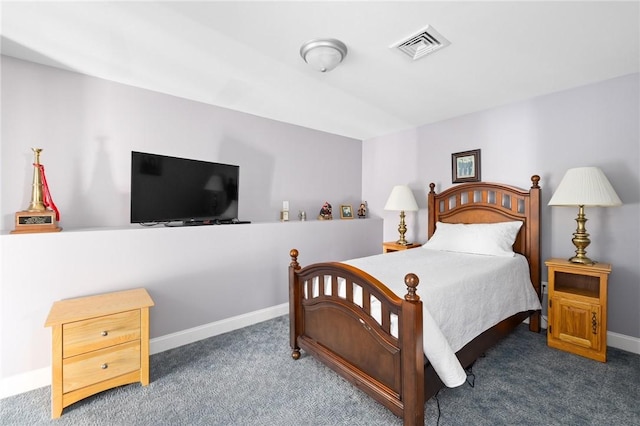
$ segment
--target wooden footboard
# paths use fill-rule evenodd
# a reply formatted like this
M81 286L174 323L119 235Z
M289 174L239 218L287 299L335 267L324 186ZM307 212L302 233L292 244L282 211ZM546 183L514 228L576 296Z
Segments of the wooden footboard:
M419 281L415 274L406 274L407 294L401 299L375 278L356 268L341 263L318 263L302 269L297 261L298 251L294 249L290 251L291 261L289 268L290 324L290 341L293 359L299 359L301 349L311 354L403 419L405 425L424 425L424 368L422 314L422 303L416 291Z

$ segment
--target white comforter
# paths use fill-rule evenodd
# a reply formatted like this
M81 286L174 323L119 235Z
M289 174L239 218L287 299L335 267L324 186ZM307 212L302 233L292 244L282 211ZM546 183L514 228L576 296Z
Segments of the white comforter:
M530 280L528 264L524 256L504 257L466 254L432 250L423 247L414 249L349 260L344 262L367 272L382 282L402 298L407 292L403 277L411 271L421 279L417 291L423 303L423 328L424 352L442 381L447 387L457 387L465 382L467 375L454 354L479 334L506 318L520 311L542 309Z

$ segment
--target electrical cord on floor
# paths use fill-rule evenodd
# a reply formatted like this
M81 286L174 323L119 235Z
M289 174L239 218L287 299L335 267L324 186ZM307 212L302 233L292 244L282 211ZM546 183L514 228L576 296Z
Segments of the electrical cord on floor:
M437 414L438 412L436 426L439 426L439 422L441 414L440 404L438 399L438 395L440 391L439 389L433 397L435 399L437 406Z
M476 377L472 370L475 360L472 364L465 369L467 376L466 382L470 385L473 389L475 385L475 379ZM433 397L436 402L437 410L437 417L436 426L439 426L439 422L441 415L441 410L440 403L438 397L441 389L436 392L436 393ZM481 356L482 357L486 356L483 353Z
M474 388L475 384L475 379L476 377L472 370L474 363L475 365L475 360L470 366L465 369L467 376L466 382L470 385L471 388Z

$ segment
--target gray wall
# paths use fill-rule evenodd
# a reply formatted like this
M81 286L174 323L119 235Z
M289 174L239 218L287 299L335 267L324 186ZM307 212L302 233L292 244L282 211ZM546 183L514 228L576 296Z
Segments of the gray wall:
M590 258L612 264L609 292L609 331L640 338L640 206L640 99L640 74L632 74L600 83L561 92L365 141L363 145L363 198L368 200L371 211L385 219L384 232L385 241L397 236L397 215L381 210L393 185L406 182L413 188L422 211L408 216L410 238L426 242L426 193L429 181L436 183L437 191L451 186L451 153L481 148L482 180L505 182L528 189L532 174L541 175L542 197L542 258L573 256L575 248L571 241L576 225L577 208L550 207L546 204L568 168L592 165L602 167L624 204L621 208L586 208L587 228L592 242L587 251ZM548 275L543 267L543 281Z

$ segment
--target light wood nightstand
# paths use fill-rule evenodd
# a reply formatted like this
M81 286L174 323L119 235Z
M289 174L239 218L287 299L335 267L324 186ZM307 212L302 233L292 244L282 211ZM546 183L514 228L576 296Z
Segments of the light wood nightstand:
M606 362L607 336L607 302L608 276L611 271L611 264L597 263L593 265L585 265L573 263L563 259L550 259L545 262L548 268L548 319L547 341L549 346L566 351L602 362Z
M149 308L155 304L145 289L136 289L54 302L44 326L52 327L52 418L60 417L64 408L84 398L111 388L140 381L143 386L149 385Z
M421 244L417 243L413 243L406 245L402 245L395 242L383 242L382 247L383 245L383 253L386 253L398 251L421 247Z

